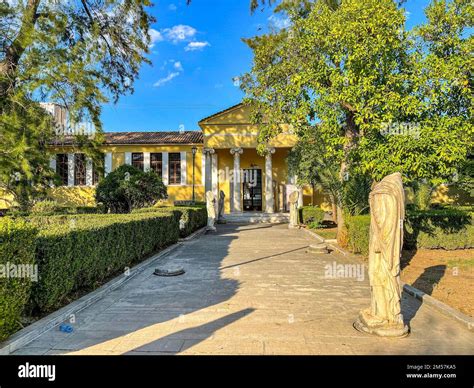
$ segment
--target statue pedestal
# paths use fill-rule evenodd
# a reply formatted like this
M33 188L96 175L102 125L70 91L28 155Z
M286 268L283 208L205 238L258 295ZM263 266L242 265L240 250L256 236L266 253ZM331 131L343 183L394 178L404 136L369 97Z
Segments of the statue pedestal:
M393 337L398 338L405 337L409 334L409 330L408 326L402 323L390 323L386 321L382 321L370 315L370 309L368 309L360 312L358 319L354 323L354 328L359 331L382 337Z

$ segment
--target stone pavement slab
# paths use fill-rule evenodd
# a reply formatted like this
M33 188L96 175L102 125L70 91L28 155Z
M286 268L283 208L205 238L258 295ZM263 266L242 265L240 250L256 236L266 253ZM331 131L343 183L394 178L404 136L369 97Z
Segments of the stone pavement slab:
M160 354L444 354L474 354L474 335L460 324L408 295L403 295L402 307L405 318L411 329L411 335L403 339L376 338L353 330L352 324L361 309L369 306L370 297L367 273L346 273L346 277L328 277L328 268L361 268L352 266L364 264L333 252L327 255L317 255L307 252L308 245L315 242L313 237L299 230L289 230L286 225L218 225L218 232L185 242L160 263L183 266L186 271L185 275L174 277L156 277L149 271L142 273L115 290L106 297L77 314L73 334L62 333L56 328L45 333L27 346L18 350L13 354L131 354L135 355Z

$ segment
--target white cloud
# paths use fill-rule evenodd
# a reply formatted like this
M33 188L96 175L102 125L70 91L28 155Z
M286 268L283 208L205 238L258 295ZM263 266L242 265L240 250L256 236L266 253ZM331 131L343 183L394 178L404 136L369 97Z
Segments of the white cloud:
M163 41L163 37L161 33L158 31L154 29L149 29L150 40L150 44L149 47L152 48L155 44L155 43Z
M180 61L175 61L173 65L173 66L176 70L181 72L182 71L184 70L182 65Z
M185 48L185 51L192 51L203 50L205 47L210 46L209 42L194 41L189 43L188 44Z
M278 29L288 28L289 27L291 23L289 18L287 17L283 17L275 15L271 15L268 19L268 22L269 20L271 26L275 27Z
M173 43L179 43L177 42L187 41L194 37L197 32L195 28L185 25L176 25L171 28L167 28L163 30L163 35L169 40Z
M169 73L166 77L160 79L152 85L155 87L160 87L169 82L181 74L178 72L171 72L173 73Z
M168 8L170 11L175 11L177 10L177 6L176 5L172 3L172 4L169 5Z

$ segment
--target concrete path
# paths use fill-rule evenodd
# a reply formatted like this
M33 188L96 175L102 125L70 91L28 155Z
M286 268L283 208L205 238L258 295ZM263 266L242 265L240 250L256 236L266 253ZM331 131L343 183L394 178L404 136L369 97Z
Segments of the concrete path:
M409 337L397 340L376 338L354 331L352 324L360 309L369 306L369 292L367 276L330 278L326 265L338 269L358 269L354 267L334 267L356 263L337 254L316 256L306 252L307 245L316 242L310 235L298 230L290 230L284 225L219 225L217 234L203 236L186 243L162 261L182 265L187 271L185 275L167 278L153 276L149 271L134 278L103 299L77 315L73 334L62 333L56 328L47 332L26 347L19 349L16 354L277 354L474 354L474 335L458 323L407 295L403 299L403 313L412 331Z

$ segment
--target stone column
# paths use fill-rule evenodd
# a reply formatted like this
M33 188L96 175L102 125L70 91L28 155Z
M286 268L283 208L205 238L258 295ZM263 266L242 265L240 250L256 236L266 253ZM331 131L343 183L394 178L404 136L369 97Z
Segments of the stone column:
M212 191L212 156L215 152L215 150L211 148L204 148L203 151L205 155L205 192Z
M231 148L230 153L234 156L233 179L233 212L242 212L242 200L241 185L240 162L240 156L243 152L243 149L239 147L235 148Z
M212 161L212 185L211 183L213 193L215 198L217 199L219 195L219 181L218 160L218 155L217 153L213 153L211 157Z
M273 186L272 163L272 154L275 153L275 148L272 147L267 149L265 156L265 209L266 213L274 213L274 199Z

